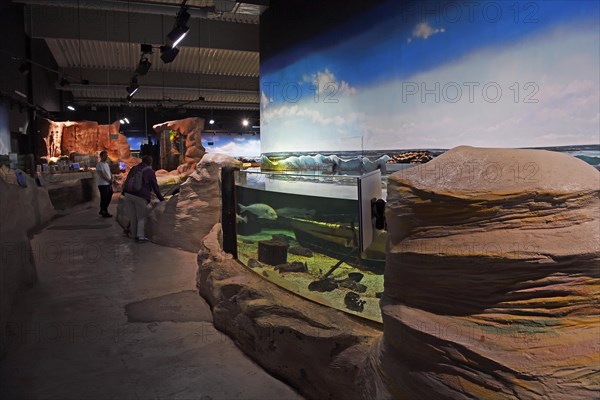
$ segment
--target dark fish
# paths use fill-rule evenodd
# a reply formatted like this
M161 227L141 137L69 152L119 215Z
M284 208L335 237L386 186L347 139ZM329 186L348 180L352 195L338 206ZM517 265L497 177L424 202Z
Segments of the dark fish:
M277 265L274 269L279 271L280 273L287 272L308 272L308 269L306 263L299 262L295 262Z
M307 257L313 257L313 253L310 249L299 246L295 247L291 247L289 250L289 253L292 254Z

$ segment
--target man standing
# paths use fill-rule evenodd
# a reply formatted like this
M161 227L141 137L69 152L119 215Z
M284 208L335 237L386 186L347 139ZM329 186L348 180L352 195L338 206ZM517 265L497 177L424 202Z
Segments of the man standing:
M105 150L100 152L100 160L96 166L96 170L98 182L98 187L100 194L100 210L99 214L105 218L113 217L108 211L108 206L110 203L112 195L112 177L109 166L107 162L108 158L107 151Z
M149 154L142 157L142 162L131 169L124 185L123 192L125 199L125 205L126 213L130 218L130 232L135 235L136 241L141 243L149 241L145 236L145 223L148 212L148 205L151 199L152 190L160 201L165 201L158 186L155 173L151 167L153 160ZM127 183L131 180L135 180L141 176L141 188L137 190L127 188L136 186L135 182Z

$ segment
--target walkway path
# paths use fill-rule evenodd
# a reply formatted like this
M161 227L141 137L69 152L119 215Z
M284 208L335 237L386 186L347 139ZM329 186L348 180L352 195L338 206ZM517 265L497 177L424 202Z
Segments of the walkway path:
M32 244L40 282L37 286L21 295L10 324L9 352L0 362L0 399L78 399L302 399L292 389L269 375L245 356L229 338L215 330L208 305L198 296L195 286L196 255L150 243L138 244L124 237L114 219L101 219L93 208L76 212L56 220L33 239Z

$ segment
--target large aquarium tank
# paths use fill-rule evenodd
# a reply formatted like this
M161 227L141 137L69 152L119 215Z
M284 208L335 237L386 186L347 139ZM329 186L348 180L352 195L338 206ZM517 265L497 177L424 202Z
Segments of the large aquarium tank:
M283 172L271 173L245 170L235 172L237 256L242 264L259 275L285 289L315 302L374 321L381 322L379 302L383 289L383 276L385 265L385 246L388 237L385 231L373 229L372 238L366 247L361 240L361 208L359 202L359 177L348 175L329 175L318 172Z

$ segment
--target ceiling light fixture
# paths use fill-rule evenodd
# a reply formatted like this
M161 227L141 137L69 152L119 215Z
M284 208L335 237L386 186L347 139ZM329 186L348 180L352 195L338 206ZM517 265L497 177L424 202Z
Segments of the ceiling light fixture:
M20 64L19 68L19 72L24 75L26 75L30 73L31 69L31 64L28 62L24 62Z
M211 119L209 122L210 125L214 125L215 121L214 119Z
M246 127L249 125L249 121L246 119L245 118L242 122L243 126Z
M165 63L169 63L173 61L176 57L179 52L179 48L172 48L168 46L161 46L160 48L161 54L160 59Z
M119 120L120 124L125 124L124 120L122 119Z
M68 109L72 111L75 111L76 110L74 106L72 105L68 105L67 108Z
M123 118L126 123L129 124L130 124L130 120L129 122L128 118L124 117L126 118Z
M130 101L138 90L139 89L139 85L136 77L133 77L131 81L130 86L127 87L127 91L129 95L128 95L127 99Z
M166 45L160 47L161 57L164 63L169 63L173 61L179 52L176 46L188 35L190 28L186 25L191 15L187 12L188 8L186 5L187 0L183 0L177 15L173 29L166 35Z
M180 26L176 26L167 36L167 44L172 48L176 47L182 40L186 37L190 30L190 28L184 25Z
M139 64L135 72L136 75L142 76L147 74L152 64L151 63L148 59L148 58L143 55L140 59Z

